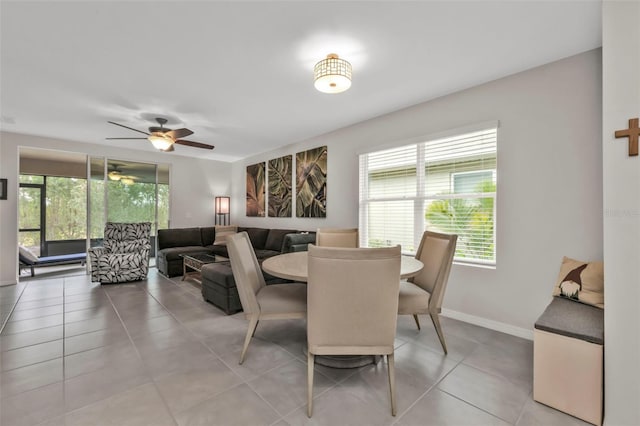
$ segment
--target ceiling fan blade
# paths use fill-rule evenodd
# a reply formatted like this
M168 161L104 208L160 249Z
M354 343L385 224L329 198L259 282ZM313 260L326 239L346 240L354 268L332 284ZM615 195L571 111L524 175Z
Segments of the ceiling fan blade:
M148 138L104 138L107 140L148 140Z
M176 139L175 144L177 144L194 147L198 148L209 149L211 150L215 148L213 147L215 146L202 143L184 140L177 140Z
M165 133L167 135L175 140L184 137L194 134L192 133L194 132L190 130L185 128L183 128L179 129L171 130Z
M108 123L122 127L137 132L147 135L149 135L149 133L136 129L120 124L110 121L108 121Z

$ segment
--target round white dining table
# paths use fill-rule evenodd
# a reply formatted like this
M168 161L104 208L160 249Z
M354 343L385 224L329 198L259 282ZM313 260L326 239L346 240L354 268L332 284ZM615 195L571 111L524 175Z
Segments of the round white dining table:
M308 278L308 274L307 251L287 253L271 257L264 260L262 264L262 269L269 274L276 277L301 282L306 282ZM416 275L424 266L422 262L410 256L401 256L401 271L400 278L405 279Z

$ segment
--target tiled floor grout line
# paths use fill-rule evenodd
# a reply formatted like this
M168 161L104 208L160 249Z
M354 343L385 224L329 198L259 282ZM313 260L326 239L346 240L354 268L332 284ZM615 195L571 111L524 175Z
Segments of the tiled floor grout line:
M146 367L146 365L126 325L114 303L112 298L108 291L103 290L112 307L121 323L138 358L145 367L145 371L148 375L157 393L176 426L179 424L162 393L158 387L154 377ZM137 385L122 392L126 392L130 390L146 384ZM114 394L102 400L108 399L114 396ZM137 285L136 283L136 288L140 288ZM100 401L95 401L94 404ZM78 409L84 408L83 406ZM163 306L165 310L167 309Z

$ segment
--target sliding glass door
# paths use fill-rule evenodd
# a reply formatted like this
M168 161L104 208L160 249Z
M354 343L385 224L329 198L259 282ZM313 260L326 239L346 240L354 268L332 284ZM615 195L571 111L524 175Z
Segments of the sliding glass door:
M98 244L103 235L105 222L152 222L152 256L155 256L155 237L158 228L168 228L169 208L169 165L164 164L160 165L147 163L92 157L90 162L91 190L89 195L90 215L90 224L92 244Z

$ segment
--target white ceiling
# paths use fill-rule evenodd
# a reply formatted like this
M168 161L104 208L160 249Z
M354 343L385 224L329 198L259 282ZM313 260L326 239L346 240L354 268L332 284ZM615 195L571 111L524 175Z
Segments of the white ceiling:
M163 1L15 2L2 0L0 7L0 106L2 130L93 143L103 143L135 149L154 150L145 140L105 141L105 137L144 136L106 123L109 119L144 131L156 115L170 119L169 127L187 127L195 132L188 139L217 146L214 151L178 146L173 154L231 161L292 143L600 46L601 42L601 1L550 1L294 2L211 2ZM353 64L353 85L349 91L334 96L315 91L311 72L315 63L333 51Z

